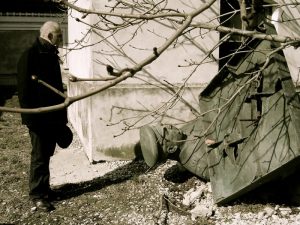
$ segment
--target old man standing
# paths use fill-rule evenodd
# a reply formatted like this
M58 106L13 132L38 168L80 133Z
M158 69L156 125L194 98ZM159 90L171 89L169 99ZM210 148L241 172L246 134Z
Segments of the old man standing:
M21 108L34 108L45 107L59 104L64 102L64 98L38 82L36 81L41 80L63 93L63 87L58 54L58 47L62 42L62 32L58 23L52 21L48 21L41 26L40 31L40 35L30 48L24 52L19 61L18 66L18 95ZM29 196L38 210L46 211L50 211L54 209L50 199L51 191L49 181L50 175L49 166L50 158L54 153L56 145L64 130L68 129L67 125L67 112L65 108L61 110L43 113L34 114L22 113L22 123L28 127L32 145L29 184ZM69 131L67 143L63 143L64 147L68 146L72 140L72 136Z

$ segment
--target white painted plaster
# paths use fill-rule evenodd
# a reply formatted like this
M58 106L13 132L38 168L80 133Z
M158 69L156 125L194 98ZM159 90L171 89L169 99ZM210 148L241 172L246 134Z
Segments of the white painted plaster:
M174 45L160 56L158 60L146 67L132 78L128 79L117 86L91 97L89 103L75 103L70 108L70 119L72 123L76 123L74 127L79 130L79 134L90 161L117 159L120 156L109 156L110 149L121 149L136 144L139 140L139 127L153 119L150 115L136 124L137 129L131 130L119 136L125 126L122 119L133 117L132 123L138 114L127 110L120 111L111 109L116 106L141 110L158 108L162 103L171 100L172 96L158 88L150 87L147 82L154 82L151 76L155 76L159 81L180 84L189 76L195 67L177 67L188 63L184 60L201 62L206 54L198 49L210 50L218 41L218 34L214 32L207 32L199 29L188 33L197 43L198 47L188 43L181 45ZM112 38L109 32L93 33L86 39L86 43L89 47L78 50L71 51L68 58L70 74L80 77L92 77L107 76L106 65L111 65L118 70L127 67L131 67L153 54L153 47L159 47L176 32L176 29L171 29L154 22L149 22L144 26L136 31L136 27L130 27L118 33ZM187 86L192 86L191 91L186 89L182 96L199 111L198 96L204 85L210 81L217 72L218 68L217 62L203 64L197 68L195 73L187 82ZM88 27L78 22L72 17L77 17L81 19L82 15L77 13L73 13L69 18L69 42L72 43L76 40L80 40L87 31ZM185 121L195 118L188 107L179 104L169 110L169 114ZM75 3L80 7L97 9L101 11L110 9L103 5L111 5L114 1L79 0ZM217 17L218 3L199 17L202 22ZM74 84L70 85L70 95L76 95L82 93L86 87L92 85L84 82L81 87ZM173 8L188 11L193 9L177 0L167 1ZM95 24L100 20L94 15L83 18L84 22ZM82 130L86 123L89 128L90 136L84 138ZM125 44L122 49L128 55L123 55L119 48L114 49L113 45ZM131 42L126 43L135 30L137 34ZM199 0L188 1L190 6L194 4L199 6ZM75 111L87 111L87 118ZM164 121L174 123L179 121L163 119ZM213 55L218 58L218 48ZM101 82L91 84L98 87ZM180 37L179 42L184 41ZM72 118L77 116L81 118Z
M300 21L294 18L300 18L300 7L290 6L285 6L275 10L272 16L272 20L278 34L284 36L299 38L300 36ZM300 61L299 59L300 55L300 48L289 47L283 50L290 72L292 78L295 84L299 84L300 79L299 75ZM280 3L288 3L292 1L277 1Z

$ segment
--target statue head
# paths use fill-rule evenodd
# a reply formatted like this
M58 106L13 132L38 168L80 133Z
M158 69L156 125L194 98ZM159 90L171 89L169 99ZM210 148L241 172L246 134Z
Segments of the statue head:
M179 152L180 154L180 149L184 142L187 136L180 130L174 126L170 125L162 126L159 125L155 126L145 125L140 130L140 142L143 156L146 163L149 167L152 167L159 162L162 162L167 159L171 159L178 160Z

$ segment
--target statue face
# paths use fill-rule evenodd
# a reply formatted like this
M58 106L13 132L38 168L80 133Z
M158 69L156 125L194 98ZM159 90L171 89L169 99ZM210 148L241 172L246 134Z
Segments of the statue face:
M170 125L168 126L152 126L146 125L140 129L140 142L144 159L148 166L152 167L159 162L163 162L168 158L177 159L173 157L178 154L181 146L186 138L186 135L181 131L175 127Z
M181 149L179 148L183 145L184 141L187 137L183 132L174 126L170 125L162 127L162 132L161 137L162 135L162 139L161 143L164 154L167 155L172 154Z

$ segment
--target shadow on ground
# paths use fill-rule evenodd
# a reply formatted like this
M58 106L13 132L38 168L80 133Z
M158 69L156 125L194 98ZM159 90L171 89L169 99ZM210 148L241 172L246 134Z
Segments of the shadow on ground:
M55 194L62 200L64 200L79 196L85 193L96 191L102 189L111 185L118 184L137 177L148 172L149 168L142 159L137 159L108 173L103 176L93 179L93 180L76 184L66 184L59 187L54 190ZM245 194L239 198L225 205L233 205L242 203L251 205L252 204L284 204L292 206L299 206L300 204L300 183L296 174L283 180L273 181ZM186 170L184 170L177 164L165 170L164 178L170 182L179 184L187 181L195 175Z
M92 192L102 189L111 185L118 184L131 179L134 179L140 175L145 174L150 170L150 168L148 167L143 159L139 158L135 160L108 173L103 176L96 178L92 180L76 184L65 184L61 186L54 189L55 196L59 196L60 200L64 200L79 196L85 193ZM164 173L164 178L170 182L177 183L183 183L195 176L187 170L182 170L182 167L175 165L166 170L165 175ZM153 171L159 164L154 167L155 168L151 168Z
M65 184L59 187L54 190L55 194L60 197L61 200L63 200L75 197L81 195L85 193L96 191L106 187L114 184L118 184L131 179L147 172L149 168L143 160L137 159L139 160L135 160L108 173L103 176L96 178L92 180L76 184Z
M271 181L247 193L229 205L238 203L251 204L274 204L278 205L299 206L300 204L300 184L299 175L296 173L285 178Z

